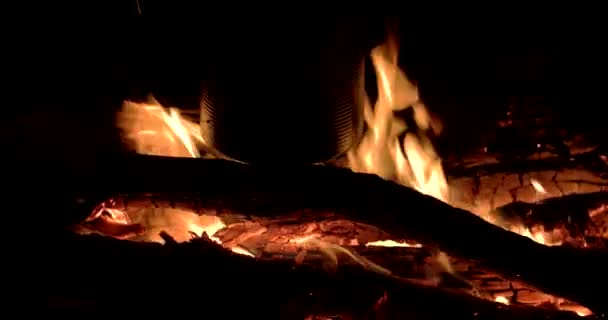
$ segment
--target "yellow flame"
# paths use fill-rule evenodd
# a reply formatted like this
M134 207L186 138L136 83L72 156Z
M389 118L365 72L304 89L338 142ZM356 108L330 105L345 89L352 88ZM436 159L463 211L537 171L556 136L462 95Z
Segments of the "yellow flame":
M359 145L348 153L349 165L355 171L376 174L386 179L393 179L402 184L413 188L423 193L447 202L448 198L448 187L441 163L441 159L436 154L426 135L427 131L435 127L429 114L424 105L419 98L417 89L397 66L397 47L392 41L373 49L371 55L378 79L378 98L374 106L368 101L364 104L364 118L368 129ZM405 122L396 117L393 112L411 108L416 128L408 128ZM398 140L401 135L405 135L403 141Z
M378 97L374 107L368 100L364 105L364 117L367 129L359 145L352 149L348 154L349 165L353 171L377 174L385 179L389 179L450 204L448 183L440 160L428 136L429 132L438 132L439 123L433 119L420 99L416 86L412 84L397 64L397 46L393 44L394 39L390 39L387 43L372 50L371 56L378 79ZM497 223L494 212L479 210L473 210L487 221L546 245L560 245L561 240L547 239L544 230L532 230L520 225L506 226ZM410 128L394 113L408 108L412 109L415 128ZM547 192L539 181L532 179L531 184L539 194ZM403 141L398 139L404 135Z

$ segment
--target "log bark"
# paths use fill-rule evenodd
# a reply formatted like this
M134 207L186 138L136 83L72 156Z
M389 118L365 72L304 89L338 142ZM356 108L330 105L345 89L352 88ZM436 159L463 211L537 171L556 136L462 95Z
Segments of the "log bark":
M567 196L602 192L607 190L608 180L606 176L608 168L597 152L582 153L569 158L556 157L540 159L531 159L523 161L499 162L482 153L473 162L488 162L490 163L470 166L463 165L459 168L457 164L447 162L446 170L451 192L450 203L457 207L476 212L475 210L499 210L504 206L516 202L534 203L553 198L560 198ZM543 187L541 191L537 190L539 185Z
M562 226L574 237L584 238L585 236L592 237L604 237L608 234L604 213L605 209L608 205L608 192L597 192L585 194L576 194L555 198L546 199L535 203L519 202L514 202L501 207L499 211L501 213L504 220L519 221L528 226L542 225L548 230ZM589 213L594 211L598 211L597 215L591 216Z
M375 226L397 237L411 239L428 247L437 247L453 256L480 261L485 267L508 277L520 279L544 291L579 303L598 313L605 312L608 307L600 294L608 285L608 261L606 252L595 250L577 250L561 247L547 247L488 223L467 211L452 207L435 199L372 175L354 173L348 170L317 166L288 168L284 167L255 167L218 160L183 159L135 156L117 161L108 161L102 167L67 184L73 190L63 190L63 195L79 195L77 204L63 209L79 212L114 194L132 194L137 193L160 194L174 202L192 196L201 201L193 205L209 208L214 207L220 215L223 211L253 216L277 217L288 212L308 210L309 214L331 210L346 219Z
M244 221L228 217L222 219L228 226L214 234L226 248L239 247L262 259L280 260L289 260L301 263L332 267L336 264L360 265L379 272L385 272L421 283L451 288L473 295L481 295L487 299L493 300L497 297L512 299L512 303L535 305L544 304L584 312L584 308L569 302L535 290L521 281L507 280L493 272L485 269L474 261L450 258L451 268L457 273L451 274L438 260L437 252L428 248L420 247L368 247L364 245L370 242L387 239L407 242L409 239L395 239L374 226L358 224L351 221L338 219L330 213L304 217L300 215L283 216L278 219L260 219ZM124 238L121 233L110 233L106 230L100 230L103 235L137 241L160 241L158 232L164 231L180 242L191 239L190 224L205 225L213 224L214 218L206 215L198 220L195 214L186 210L174 209L165 206L154 208L160 201L145 201L129 201L129 209L124 211L133 225L146 231ZM337 260L318 248L336 245L352 252L355 256L350 256L341 252L335 252L341 257ZM96 224L87 223L91 231L100 229ZM126 229L124 224L114 223L121 230ZM302 239L314 239L314 241L301 242ZM141 227L138 222L145 223Z
M49 243L54 249L54 258L46 262L44 270L49 272L47 318L68 318L147 317L170 311L172 318L202 316L213 318L228 318L261 317L265 319L304 319L312 315L348 319L444 319L449 318L502 319L577 319L576 314L521 306L506 306L471 296L419 285L400 279L363 271L359 268L340 267L334 273L307 266L295 266L284 261L267 261L236 255L204 239L197 239L187 243L177 244L169 242L164 245L150 243L122 241L106 237L65 234L52 236Z
M502 161L495 155L489 154L481 150L475 153L456 159L447 160L446 174L452 177L472 177L478 175L487 175L500 173L523 174L541 170L544 171L559 171L567 169L576 169L583 168L590 171L600 173L606 173L608 169L606 161L602 159L603 151L595 148L587 150L565 155L558 155L540 152L533 153L529 157L517 159L512 159L509 161Z
M512 304L535 306L544 305L563 310L574 310L582 312L584 308L567 301L556 301L555 297L530 289L524 282L506 280L499 275L478 265L475 261L449 258L454 274L449 273L444 267L438 263L435 253L426 248L402 247L370 247L361 246L348 248L356 255L385 268L394 275L424 285L445 288L494 301L498 297L504 297ZM260 257L263 259L295 261L300 264L307 264L321 266L329 260L324 253L314 249L307 249L296 254L290 253L265 253ZM349 257L345 256L339 259L338 266L349 265L360 265L360 263Z

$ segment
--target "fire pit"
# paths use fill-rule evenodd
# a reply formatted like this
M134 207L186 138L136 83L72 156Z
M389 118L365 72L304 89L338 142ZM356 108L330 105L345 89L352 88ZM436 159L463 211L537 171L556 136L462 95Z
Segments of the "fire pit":
M371 59L378 81L378 99L363 106L366 130L362 140L343 157L317 166L277 165L272 167L242 164L223 159L206 144L196 120L200 115L189 115L154 101L145 104L126 101L117 122L134 154L107 158L73 179L57 174L71 183L53 203L72 223L52 227L45 241L54 258L45 263L49 271L48 307L52 318L143 317L165 312L174 318L198 316L213 318L261 317L269 319L442 319L446 318L489 319L570 319L604 317L608 310L602 292L608 284L606 241L608 237L607 157L580 137L559 138L558 147L542 139L544 132L531 133L541 141L530 150L501 150L506 132L530 127L518 117L521 110L511 110L499 124L494 146L441 160L431 140L442 131L439 121L424 106L415 87L397 66L397 47L390 42L373 49Z
M126 103L118 121L138 154L106 164L86 179L99 182L74 194L71 214L82 218L68 232L52 238L61 272L55 278L50 304L55 312L108 314L131 312L141 315L152 309L187 314L230 301L235 307L218 311L226 317L259 315L269 318L329 319L422 317L519 318L573 318L606 312L604 300L594 293L606 285L604 241L606 230L604 159L592 149L573 150L566 158L547 153L505 162L484 153L447 161L446 172L428 137L438 126L419 99L415 88L396 66L394 46L377 47L371 55L380 81L376 105L365 107L367 132L362 142L343 159L323 166L267 168L215 159L187 159L183 158L215 158L197 132L197 124L173 109L166 109L157 104ZM402 121L396 111L410 111L409 121ZM120 184L103 178L110 176L120 177ZM431 310L421 304L442 306Z

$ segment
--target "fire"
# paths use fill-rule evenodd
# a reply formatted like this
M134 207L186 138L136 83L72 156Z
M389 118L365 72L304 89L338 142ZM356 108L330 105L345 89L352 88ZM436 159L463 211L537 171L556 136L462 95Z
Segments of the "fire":
M376 72L378 80L378 98L373 108L368 100L364 107L364 118L368 128L360 144L348 153L349 164L354 171L376 174L387 179L393 179L402 184L413 188L423 193L447 202L448 186L443 170L440 159L435 152L426 135L426 131L435 129L439 126L433 121L424 105L420 100L417 89L397 66L397 45L393 38L387 43L372 50L371 56ZM404 110L411 107L413 114L413 120L418 128L408 128L407 124L395 116L394 112ZM399 137L405 133L404 141L399 141Z
M417 87L411 83L405 74L397 65L398 49L395 39L391 38L387 43L372 50L371 57L378 78L378 99L372 108L370 100L365 101L363 113L367 129L360 143L347 154L349 167L354 171L377 174L385 179L389 179L450 204L448 182L442 166L442 160L437 154L429 138L429 133L439 133L440 124L438 120L432 117L419 96ZM152 99L150 103L125 102L117 122L125 134L125 138L132 143L137 153L151 155L198 158L202 156L199 151L205 142L200 133L198 124L185 118L174 108L165 108ZM560 245L561 240L538 229L532 230L520 225L501 226L493 211L481 210L472 210L488 222L495 224L545 245ZM408 126L405 121L396 116L395 111L412 110L412 125ZM539 181L532 179L531 184L540 195L547 192ZM379 242L375 245L393 246L396 244Z
M338 266L338 254L344 255L350 258L362 266L372 271L382 274L391 275L390 271L367 259L339 245L320 240L316 235L311 235L293 239L289 241L300 245L305 249L311 247L316 248L328 258L334 268Z
M349 166L355 171L376 174L386 179L390 179L447 203L454 204L450 202L448 181L444 173L441 158L437 155L427 133L438 133L440 125L429 113L419 96L417 87L410 82L405 74L397 65L398 49L394 39L390 39L387 43L372 50L371 56L378 79L378 98L373 108L368 100L364 107L364 119L368 128L359 145L348 153ZM494 212L475 210L486 221L495 224L545 245L561 245L561 240L549 240L543 230L532 230L520 225L505 226L498 224ZM414 127L408 127L405 122L397 117L394 113L408 108L412 109ZM539 194L547 192L537 180L532 179L531 184ZM401 136L405 137L400 141Z
M166 109L151 98L152 102L143 104L128 101L124 103L122 111L119 115L118 124L126 134L126 138L131 141L137 153L149 155L197 158L201 157L197 144L205 144L198 125L182 116L177 109L173 108ZM218 216L200 215L180 210L172 210L177 212L173 212L164 216L169 222L165 221L160 227L178 241L188 241L192 235L202 237L204 233L214 242L221 244L220 239L214 236L216 232L226 227L223 221ZM230 247L233 252L249 256L254 255L240 247ZM153 221L136 221L141 223L149 230L157 231L152 227ZM157 232L153 235L148 235L147 240L152 241L162 242ZM111 209L115 215L125 216L127 215L115 209Z
M368 99L364 105L364 118L367 129L360 143L348 153L348 163L353 171L377 174L385 179L389 179L450 204L448 182L442 166L442 161L435 151L428 134L432 132L437 134L441 125L430 114L419 96L417 87L411 83L405 74L397 65L398 50L395 39L390 39L387 43L372 50L371 57L378 78L378 98L373 107ZM199 147L205 145L198 125L182 116L176 108L164 108L153 99L150 103L125 102L117 122L125 133L125 137L133 144L137 153L152 155L200 158ZM495 224L545 245L559 245L562 241L549 235L542 230L532 230L520 225L501 226L493 211L481 210L472 210L488 222ZM396 116L395 112L410 109L412 113L412 125L408 126L405 121ZM540 195L547 192L537 180L532 179L531 184ZM396 244L379 242L375 245L392 246Z
M398 48L394 39L390 39L387 43L372 50L371 57L378 78L378 98L373 107L369 100L364 105L364 118L367 129L360 143L347 154L348 164L353 171L371 173L396 182L450 204L448 180L444 172L441 159L436 152L429 137L430 133L439 133L440 124L431 115L420 99L417 88L397 65ZM125 102L118 123L125 133L125 137L132 143L137 153L151 155L199 158L201 146L205 145L198 125L180 114L177 109L164 107L153 101L148 104ZM222 244L214 234L227 226L218 216L204 216L197 218L189 216L173 223L181 225L180 232L168 230L177 240L188 241L190 233L200 237L204 234L217 243ZM313 236L300 239L293 239L292 242L304 246L313 246L325 253L333 263L337 263L336 253L342 253L379 273L390 274L387 270L337 245L324 242ZM523 226L501 226L544 245L557 245L562 243L556 237L551 237L543 230L532 230ZM367 243L367 246L402 247L421 247L417 244L386 240ZM500 225L495 214L489 210L474 210L480 217L493 224ZM408 123L396 116L395 111L411 110L412 121ZM109 211L111 218L127 225L126 213ZM537 180L530 180L537 193L546 193L544 187ZM237 253L252 256L248 250L236 246L228 248ZM499 296L494 299L497 303L509 304L508 298ZM444 257L446 269L450 269L447 257ZM588 314L584 311L576 310L579 315ZM148 239L156 242L160 239Z
M136 152L140 154L177 157L188 157L197 158L201 156L197 144L204 143L199 126L195 123L184 118L177 109L173 108L166 109L152 99L150 103L136 103L128 101L123 104L123 108L118 118L118 125L125 134L125 138L132 143Z

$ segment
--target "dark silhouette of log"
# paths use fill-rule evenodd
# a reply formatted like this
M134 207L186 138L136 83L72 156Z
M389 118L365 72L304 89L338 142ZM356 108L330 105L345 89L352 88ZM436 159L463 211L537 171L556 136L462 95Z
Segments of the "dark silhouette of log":
M110 195L144 193L155 194L172 202L181 203L196 199L191 205L217 209L219 214L230 212L254 216L277 217L286 213L308 209L308 213L331 211L349 220L374 225L395 236L414 240L428 247L437 247L453 256L480 261L485 267L508 277L517 278L544 291L579 303L599 313L605 312L608 307L601 293L608 285L608 261L606 252L594 250L579 250L561 247L547 247L488 223L469 212L452 207L435 199L372 175L354 173L349 170L318 166L300 167L257 167L217 160L183 159L135 156L106 162L96 170L68 180L67 189L62 190L63 195L79 195L79 204L63 208L64 212L82 213ZM53 181L53 177L47 177L47 181Z
M284 261L264 261L234 254L205 239L195 239L188 243L176 244L167 239L168 244L133 242L98 236L82 236L66 233L59 233L48 239L49 249L54 247L53 258L46 262L43 270L48 272L48 294L47 318L69 318L148 317L169 311L173 318L198 316L214 318L262 317L266 319L303 319L311 315L324 316L340 316L351 319L392 319L415 318L440 319L450 318L501 319L574 319L578 317L573 313L521 306L506 306L471 296L431 287L422 286L393 277L367 272L360 268L339 267L334 273L307 266L296 266Z

